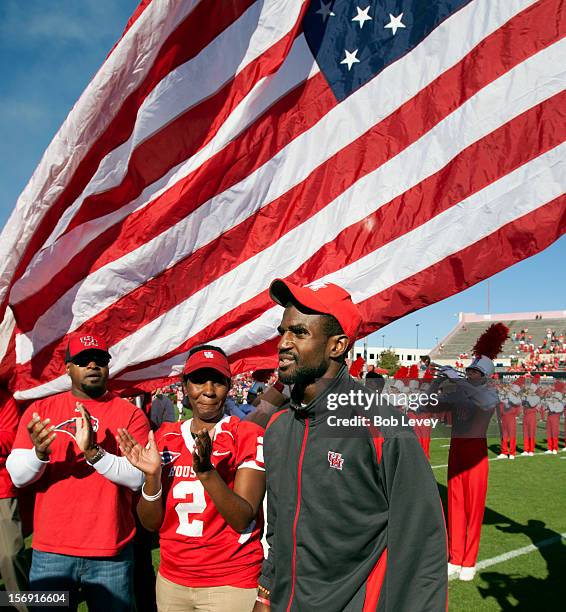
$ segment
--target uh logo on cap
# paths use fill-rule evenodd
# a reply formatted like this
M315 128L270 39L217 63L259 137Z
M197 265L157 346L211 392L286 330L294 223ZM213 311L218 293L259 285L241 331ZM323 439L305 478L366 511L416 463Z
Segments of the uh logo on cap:
M311 290L315 292L328 286L328 283L324 281L318 280L317 280L307 285Z

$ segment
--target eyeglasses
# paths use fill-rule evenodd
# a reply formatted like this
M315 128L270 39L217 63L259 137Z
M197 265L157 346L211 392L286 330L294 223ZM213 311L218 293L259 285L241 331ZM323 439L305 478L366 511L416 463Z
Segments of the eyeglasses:
M85 354L80 354L74 357L71 362L79 367L85 367L94 362L97 366L102 367L107 367L110 360L110 356L100 353L91 354L87 353Z

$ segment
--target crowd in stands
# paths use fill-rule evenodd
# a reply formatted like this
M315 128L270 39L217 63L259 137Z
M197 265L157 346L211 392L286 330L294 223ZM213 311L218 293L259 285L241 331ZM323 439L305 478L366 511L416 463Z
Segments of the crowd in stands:
M508 369L511 371L530 371L534 370L543 371L554 371L566 368L566 340L563 331L556 331L549 327L546 330L545 336L539 345L535 345L532 334L529 333L529 329L526 327L512 334L511 338L514 343L516 354L520 356L518 360Z

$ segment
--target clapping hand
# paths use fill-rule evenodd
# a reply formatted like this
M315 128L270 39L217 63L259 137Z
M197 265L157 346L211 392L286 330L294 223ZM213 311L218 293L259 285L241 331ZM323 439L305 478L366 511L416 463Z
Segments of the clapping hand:
M161 455L158 449L153 431L149 432L147 445L144 447L129 433L127 429L118 428L118 434L116 438L122 453L132 465L147 475L159 475L161 472Z
M28 423L27 428L38 458L43 461L47 460L52 451L51 445L56 436L54 432L54 427L50 425L50 419L48 418L42 421L38 413L34 412L32 416L32 420Z
M195 449L193 453L193 468L196 474L212 471L214 467L211 461L212 447L212 442L208 430L204 428L196 432L195 445Z
M78 446L81 451L85 452L93 449L96 442L91 420L91 416L85 406L80 402L76 402L76 409L80 412L81 416L76 418L76 430L75 439Z

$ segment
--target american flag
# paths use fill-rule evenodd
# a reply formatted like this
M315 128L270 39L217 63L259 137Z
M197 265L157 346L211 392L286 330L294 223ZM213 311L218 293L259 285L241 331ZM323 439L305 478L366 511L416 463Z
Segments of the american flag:
M210 340L226 349L236 371L272 365L281 308L270 301L266 289L276 276L297 282L332 281L347 288L364 313L364 335L414 310L453 294L547 247L565 231L566 17L562 0L314 0L310 2L287 0L144 0L120 39L61 127L18 201L0 240L0 299L4 313L0 343L1 371L11 374L17 399L33 399L69 388L62 364L68 333L96 331L108 338L113 385L121 389L177 376L191 346Z

